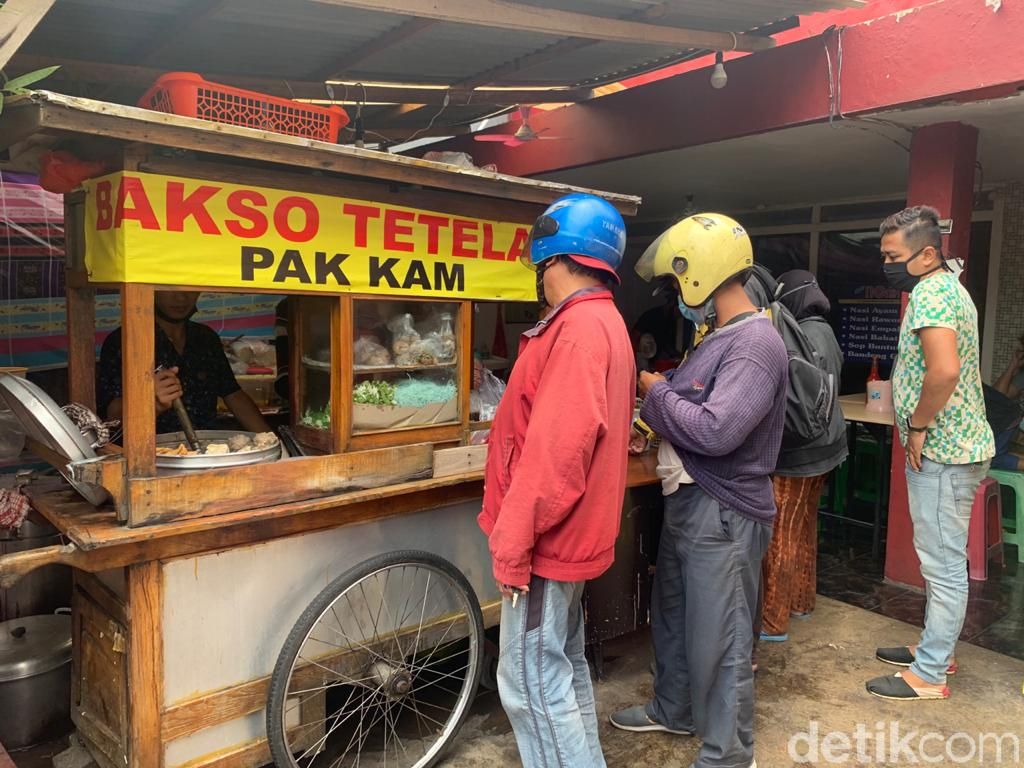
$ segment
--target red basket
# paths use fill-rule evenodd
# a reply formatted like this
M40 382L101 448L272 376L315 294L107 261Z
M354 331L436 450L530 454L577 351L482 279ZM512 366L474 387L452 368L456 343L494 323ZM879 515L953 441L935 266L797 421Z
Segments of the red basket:
M199 74L187 72L172 72L161 76L139 101L138 106L152 110L324 141L336 143L340 132L350 121L347 112L339 106L322 107L206 81Z

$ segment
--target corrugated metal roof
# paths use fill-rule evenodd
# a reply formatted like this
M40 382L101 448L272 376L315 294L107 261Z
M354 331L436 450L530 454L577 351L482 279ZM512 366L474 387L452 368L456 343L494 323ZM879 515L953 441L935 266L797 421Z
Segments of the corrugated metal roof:
M389 47L373 50L374 42L409 23L411 16L305 0L208 0L205 6L196 0L62 0L54 6L22 47L21 51L55 61L68 60L65 79L46 84L76 93L94 94L101 88L110 99L133 103L148 82L110 88L75 71L74 60L156 69L197 71L213 79L218 74L251 76L269 80L318 81L339 62L346 80L379 80L456 85L515 62L521 64L490 83L516 86L599 85L667 65L699 53L691 49L678 50L668 46L596 41L450 22L433 22ZM519 4L591 15L709 31L748 32L800 14L851 4L860 0L517 0ZM493 100L477 109L461 108L459 119L469 119L493 111ZM564 52L544 60L533 55L555 45ZM428 119L433 110L421 110L420 119ZM10 71L18 72L16 58ZM186 23L188 12L196 20Z

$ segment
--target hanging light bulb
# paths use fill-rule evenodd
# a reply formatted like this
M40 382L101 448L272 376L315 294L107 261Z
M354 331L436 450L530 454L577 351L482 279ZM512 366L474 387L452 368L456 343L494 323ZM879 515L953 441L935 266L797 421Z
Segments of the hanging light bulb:
M715 58L715 64L710 79L711 86L717 90L724 88L727 84L728 80L728 75L724 66L724 56L722 51L717 51Z

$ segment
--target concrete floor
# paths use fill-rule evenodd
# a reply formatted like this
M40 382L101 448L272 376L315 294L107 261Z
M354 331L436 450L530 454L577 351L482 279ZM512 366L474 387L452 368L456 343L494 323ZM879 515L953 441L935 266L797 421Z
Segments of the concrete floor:
M895 723L902 738L912 731L940 733L944 739L963 731L971 735L1015 733L1024 743L1024 698L1021 693L1024 662L962 643L957 653L961 672L949 682L952 693L950 700L903 704L875 699L864 691L865 680L894 670L874 660L874 647L914 643L920 631L912 626L822 597L811 621L793 623L787 644L761 644L757 682L755 754L760 768L785 768L800 764L790 757L788 745L792 736L809 731L811 721L817 721L822 739L833 730L849 735L856 751L855 728L861 722L869 734L884 728L888 738ZM663 734L632 734L613 729L606 721L611 711L643 701L650 695L649 642L645 632L606 646L606 679L596 684L602 743L609 768L641 766L660 768L688 768L698 751L697 740ZM482 695L444 766L450 768L520 765L514 741L495 693ZM951 758L943 741L927 740L921 757L943 756L937 765L1024 765L1024 744L1017 756L1008 740L1004 744L1002 763L997 760L994 741L984 742L987 755L965 760L971 745L960 736L950 744ZM866 755L877 765L912 764L907 753L878 754L876 741L867 743ZM835 736L832 757L842 757L842 736ZM812 764L829 765L824 749ZM805 742L799 741L796 756L807 755ZM857 764L854 750L846 765Z
M958 647L960 673L949 682L953 695L949 700L903 704L875 699L864 691L865 680L894 670L874 660L875 646L915 643L919 632L914 626L819 596L817 610L810 621L792 623L789 643L760 645L756 708L756 757L760 768L787 768L798 764L790 755L788 745L792 736L809 731L814 720L822 739L831 731L839 731L833 743L841 750L843 733L853 739L858 722L871 733L897 725L902 737L915 730L914 746L927 731L942 734L943 740L955 734L1014 734L1024 742L1023 662L963 642ZM650 647L647 633L638 633L605 646L605 679L596 684L603 747L609 768L688 768L699 749L695 739L661 734L632 734L612 729L606 718L615 710L644 701L650 694ZM496 693L486 692L480 695L443 768L509 768L520 765L514 740ZM971 744L959 737L951 742L952 759L943 741L929 741L921 758L940 756L930 764L979 766L1024 765L1024 745L1016 755L1011 742L1004 741L1002 760L997 760L994 741L984 742L985 753L968 760ZM857 763L855 751L845 765L913 765L908 754L877 754L877 742L868 742L867 753L872 762ZM13 756L18 768L51 768L52 745L51 750ZM824 749L813 760L801 764L829 765ZM806 741L798 742L797 757L808 754Z

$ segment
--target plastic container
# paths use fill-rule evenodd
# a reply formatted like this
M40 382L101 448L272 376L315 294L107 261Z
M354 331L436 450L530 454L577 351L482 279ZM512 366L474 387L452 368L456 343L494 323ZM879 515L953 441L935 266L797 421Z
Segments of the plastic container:
M867 396L866 411L876 413L890 413L894 410L892 392L892 385L891 381L876 380L867 382Z
M322 107L207 81L195 72L170 72L160 77L138 102L138 106L152 110L313 139L337 144L339 133L350 122L347 112L339 106Z

